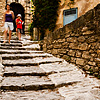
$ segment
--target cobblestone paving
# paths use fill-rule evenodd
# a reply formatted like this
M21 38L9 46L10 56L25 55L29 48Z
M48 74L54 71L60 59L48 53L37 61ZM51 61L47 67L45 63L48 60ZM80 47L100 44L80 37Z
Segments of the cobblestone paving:
M39 41L31 41L26 37L28 36L23 36L22 41L19 41L14 38L11 40L11 44L5 43L7 44L3 44L2 37L0 37L0 42L1 40L0 47L0 54L2 57L2 64L0 64L0 85L1 89L0 96L0 100L100 100L100 81L97 79L93 77L84 74L84 72L78 68L78 67L68 63L62 59L54 57L53 55L45 53L44 52L39 50L40 48L38 42Z

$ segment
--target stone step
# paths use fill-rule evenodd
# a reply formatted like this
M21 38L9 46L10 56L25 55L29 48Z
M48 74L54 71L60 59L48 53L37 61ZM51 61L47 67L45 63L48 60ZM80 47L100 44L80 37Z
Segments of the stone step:
M34 57L32 55L28 54L2 54L2 59L5 60L14 60L17 59L15 60L20 59L32 59Z
M82 82L84 78L85 77L78 77L76 78L76 76L74 74L73 72L73 76L69 75L65 75L64 73L60 73L60 76L59 73L57 77L60 79L58 79L54 76L53 80L51 77L43 76L25 76L9 77L4 77L1 84L1 89L4 90L10 90L14 91L23 90L28 90L26 91L30 90L34 90L49 89L54 89L59 88L65 86L77 84ZM52 74L48 76L54 75ZM75 77L73 78L72 78L74 75Z
M86 79L85 77L81 83L73 84L75 85L65 87L65 86L58 89L59 93L67 99L65 100L81 100L80 98L84 98L82 100L96 100L100 100L100 89L95 87L99 87L98 86L95 81L91 81L90 78L87 77Z
M63 83L64 84L75 83L83 81L83 80L85 77L85 75L81 75L83 74L81 72L77 70L72 70L74 71L71 71L59 73L52 74L48 76L53 82L56 86Z
M22 47L18 47L16 46L17 47L10 46L0 46L0 49L4 49L15 50L24 50L26 49Z
M48 72L47 74L44 70L37 66L27 66L29 67L23 66L24 67L20 66L15 66L11 67L5 67L4 71L5 69L4 76L8 77L9 76L46 76L52 73L53 72Z
M10 49L8 50L4 50L0 49L0 54L29 54L31 52L27 52L26 50L10 50Z
M76 70L78 70L76 66L73 65L68 63L65 61L61 62L63 63L55 62L57 63L53 63L49 64L51 63L47 64L42 64L38 66L45 71L46 73L50 72L48 73L52 72L57 73L68 72Z
M31 39L31 37L27 35L22 35L22 40L25 41L30 41Z
M22 41L23 46L26 46L34 44L40 44L38 43L40 42L36 41L24 40L26 41Z
M39 44L31 44L33 45L24 46L22 46L28 50L30 49L31 50L40 50L40 48Z
M59 63L63 61L63 60L58 58L52 57L46 58L41 57L37 58L29 59L25 60L21 59L17 60L3 60L2 64L5 66L27 66L31 65L35 66L36 65L37 66L41 64L52 63L59 62Z
M0 94L0 100L65 100L65 98L64 97L60 95L58 91L44 90L41 90L37 91L16 91L2 92L2 94Z
M42 64L38 66L26 66L28 67L24 66L19 66L5 67L4 77L5 76L20 76L24 75L22 76L27 75L38 75L39 76L52 74L53 72L53 74L56 73L68 72L73 71L78 69L74 66L70 64L64 62L59 64L58 61L57 63L47 64Z
M40 64L34 61L31 60L33 59L22 60L24 59L19 59L17 60L3 60L2 63L4 66L38 66Z
M0 40L2 38L4 38L4 36L0 36Z
M37 48L33 48L29 47L31 48L27 48L16 46L17 47L11 46L0 46L0 49L7 49L20 50L40 50Z
M0 49L0 54L27 54L32 53L41 54L45 52L42 51L32 51L28 50L30 51L24 50L16 50L4 49Z
M53 83L48 77L44 76L40 77L41 76L21 76L19 77L4 77L4 78L1 84L1 89L6 90L10 90L14 91L21 90L34 90L49 89L54 89L55 87L55 85Z
M7 43L3 44L5 43L0 43L1 46L17 46L22 47L22 44L20 43L10 43L12 44Z
M30 59L38 57L52 57L52 55L45 53L43 54L3 54L1 55L3 60L12 60L17 59L15 60L20 59Z
M21 41L17 40L10 40L11 43L23 43ZM3 41L5 40L0 40L1 43L5 42ZM7 42L8 44L8 39Z
M52 62L59 62L60 63L64 61L63 59L57 58L51 55L51 57L45 58L41 57L37 58L33 58L34 61L38 63L39 63L43 64L41 63L42 61L44 65L45 64L47 64L45 62L49 63L48 62L54 63Z
M41 54L45 52L42 51L38 51L34 50L36 51L30 50L28 50L28 52L37 54Z

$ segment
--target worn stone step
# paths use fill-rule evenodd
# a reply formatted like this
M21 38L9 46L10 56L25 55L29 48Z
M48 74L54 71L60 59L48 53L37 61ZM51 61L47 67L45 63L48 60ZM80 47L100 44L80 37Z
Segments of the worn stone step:
M23 43L21 41L17 40L10 40L11 43ZM5 40L0 40L1 43L5 42L3 41ZM7 42L8 44L8 39Z
M28 50L28 52L37 54L41 54L45 52L42 51L38 51L34 50L36 51L32 50Z
M33 59L29 59L25 60L23 59L20 59L16 60L3 60L2 63L4 66L38 66L40 64L34 61L31 60Z
M0 40L2 40L4 37L5 36L0 36Z
M10 75L15 76L30 75L48 75L54 73L71 72L70 71L78 70L74 65L70 64L68 64L68 63L64 61L65 62L59 63L59 62L48 64L42 64L38 66L26 66L28 67L24 66L14 66L10 67L9 65L9 67L5 67L4 77L5 76L12 76Z
M0 43L1 46L17 46L22 47L22 44L20 43L10 43L12 44L7 43L3 44L5 43Z
M21 59L30 59L38 57L52 57L52 55L45 53L43 54L3 54L1 55L3 60L7 60L8 58L8 60Z
M40 54L45 53L42 51L33 51L27 50L29 51L25 50L16 50L4 49L0 49L0 54L27 54L31 53Z
M37 58L34 58L34 61L42 64L41 62L43 62L44 65L45 63L46 62L51 62L51 63L55 62L59 62L59 63L65 60L58 58L57 58L51 55L51 57L45 58L41 57Z
M0 100L65 100L65 98L64 97L60 95L58 91L44 90L41 90L37 91L16 91L2 92L2 94L0 94Z
M2 54L2 59L5 60L14 60L17 59L15 60L20 59L32 59L34 57L32 55L28 54Z
M0 54L27 54L31 53L26 50L13 50L7 49L9 50L5 49L0 49Z
M25 50L25 48L16 46L17 47L9 46L0 46L0 49L4 49L17 50Z
M44 70L44 71L48 73L49 72L53 72L57 73L68 72L76 70L78 70L76 66L73 65L68 63L65 61L64 61L61 63L57 62L55 63L43 64L39 65L40 68Z
M70 64L69 64L66 62L58 63L57 61L56 63L46 64L42 64L38 66L26 66L28 67L24 66L20 66L6 67L5 68L4 76L15 76L30 75L41 75L39 76L44 75L48 75L54 73L52 74L57 73L68 72L76 70L78 70L74 65Z
M31 41L31 37L28 35L22 35L22 37L21 37L23 41Z
M37 66L41 64L51 63L58 62L62 62L63 60L58 58L52 57L46 58L40 57L38 58L29 59L25 60L21 59L15 60L3 60L2 64L5 66L26 66L33 65L33 66L37 65Z
M24 46L22 46L28 50L40 50L40 48L39 44L31 44L33 45Z
M26 66L28 67L24 66L23 67L21 66L15 66L11 67L5 67L4 71L5 69L4 76L8 77L9 76L46 76L52 73L53 72L45 72L44 70L37 66Z
M75 83L79 82L83 81L83 80L85 76L84 74L83 76L81 72L77 70L72 70L74 71L71 71L59 73L52 74L48 76L53 82L56 86L57 85L64 83L62 84Z
M91 80L91 79L87 77L88 78L84 78L82 82L74 84L75 85L65 87L65 86L58 89L59 93L67 99L65 100L81 100L82 97L82 100L100 100L100 89L95 87L98 87L99 85L98 86L96 82Z
M14 91L21 90L34 90L49 89L53 89L55 86L51 80L47 77L43 76L42 77L38 76L22 76L18 77L4 77L4 78L1 84L1 89L6 90L10 90Z
M22 41L23 46L26 46L34 44L40 44L38 43L40 42L36 41L24 40L26 41Z
M6 49L19 50L40 50L37 48L30 48L32 47L28 48L23 47L15 46L17 47L11 46L0 46L0 49Z

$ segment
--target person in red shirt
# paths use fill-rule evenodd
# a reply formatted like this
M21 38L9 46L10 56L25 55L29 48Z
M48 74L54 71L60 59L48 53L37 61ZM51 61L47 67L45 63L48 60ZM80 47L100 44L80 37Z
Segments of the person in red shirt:
M18 35L19 40L21 40L22 27L23 21L21 19L21 14L16 15L19 17L16 19L16 22Z

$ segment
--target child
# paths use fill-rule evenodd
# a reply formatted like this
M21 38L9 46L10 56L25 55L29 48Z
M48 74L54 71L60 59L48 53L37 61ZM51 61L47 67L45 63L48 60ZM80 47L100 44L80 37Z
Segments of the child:
M19 40L21 40L22 27L23 21L21 19L21 14L16 15L19 17L16 19L16 22L18 35Z

